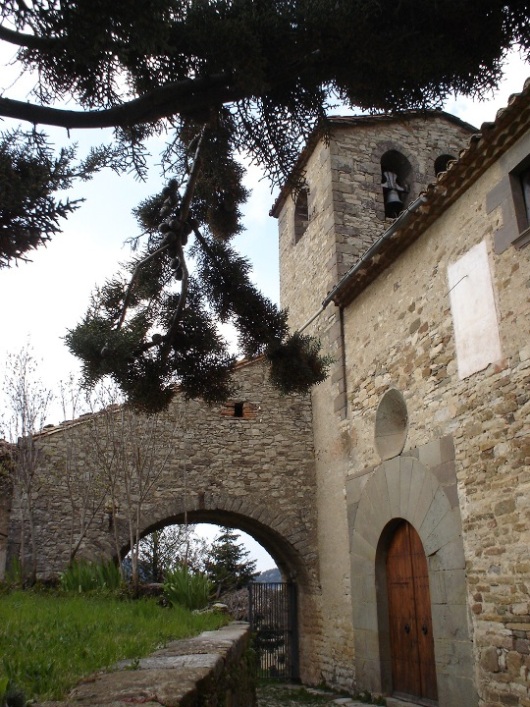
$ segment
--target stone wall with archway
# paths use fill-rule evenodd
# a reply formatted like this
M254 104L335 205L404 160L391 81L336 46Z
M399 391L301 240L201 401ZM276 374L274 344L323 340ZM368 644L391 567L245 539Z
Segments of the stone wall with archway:
M141 508L138 528L141 535L174 522L193 522L206 521L225 524L249 533L269 551L285 576L296 580L299 596L300 667L302 679L316 683L320 677L319 635L321 630L321 613L317 555L315 478L310 396L282 395L270 384L267 364L259 360L241 365L236 369L234 397L224 405L212 406L177 395L168 410L158 419L163 448L154 454L164 458L163 467ZM96 494L96 486L89 489L82 484L90 469L94 470L93 458L96 435L105 434L105 425L95 424L96 416L90 415L43 431L36 439L40 454L32 496L38 578L54 577L68 565L80 526L72 533L72 519L81 507L87 492ZM114 501L84 506L96 511L80 543L76 557L103 560L117 556L117 545L124 552L129 544L127 505L124 481L120 478ZM20 555L21 544L29 552L31 545L23 515L23 498L21 489L15 486L9 524L8 561ZM124 415L123 408L115 407L106 412L111 425L113 415ZM132 443L129 436L111 443L118 448ZM139 435L147 419L137 422Z
M284 579L295 583L297 592L299 661L302 680L309 684L318 684L321 675L317 660L320 648L321 614L321 593L317 570L317 555L302 518L296 513L279 514L265 504L252 500L240 500L222 493L216 494L205 493L190 506L178 501L169 501L157 508L158 518L156 522L146 518L142 519L142 536L170 524L181 523L212 523L242 530L252 536L274 559ZM123 546L123 555L129 550L129 544Z
M254 499L238 499L223 493L206 493L189 502L173 499L159 505L156 511L156 518L143 516L141 520L141 537L170 524L195 523L209 523L236 528L252 536L273 558L286 580L301 581L307 585L316 585L317 579L316 553L309 540L307 527L299 515L290 512L279 514L274 512L272 508ZM129 551L129 543L125 543L122 550L122 556Z
M355 640L356 680L375 692L391 692L390 650L384 574L384 562L387 539L386 532L394 519L403 519L409 522L419 534L427 557L431 595L436 669L440 704L446 707L472 706L478 703L473 681L472 646L466 596L465 565L461 526L461 518L457 495L453 444L450 436L429 443L348 478L346 485L350 536L353 618Z

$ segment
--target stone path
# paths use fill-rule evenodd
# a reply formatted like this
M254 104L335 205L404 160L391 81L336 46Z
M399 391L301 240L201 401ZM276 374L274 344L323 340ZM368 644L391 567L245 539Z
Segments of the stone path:
M311 688L291 684L270 682L260 684L257 691L258 699L258 707L322 707L326 705L338 707L366 707L367 702L362 702L353 698L344 696L322 689Z

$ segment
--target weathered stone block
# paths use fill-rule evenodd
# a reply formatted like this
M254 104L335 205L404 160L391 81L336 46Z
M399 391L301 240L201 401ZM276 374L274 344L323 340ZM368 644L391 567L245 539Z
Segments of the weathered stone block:
M490 673L498 673L500 669L499 664L499 654L498 650L493 646L488 647L490 648L485 648L481 651L480 656L480 664L482 668L486 671Z

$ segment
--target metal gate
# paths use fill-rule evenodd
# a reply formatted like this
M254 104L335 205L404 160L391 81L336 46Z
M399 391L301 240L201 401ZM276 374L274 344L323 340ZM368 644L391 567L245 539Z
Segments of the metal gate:
M249 618L258 660L258 677L294 680L299 679L296 587L294 583L273 582L269 583L249 583Z

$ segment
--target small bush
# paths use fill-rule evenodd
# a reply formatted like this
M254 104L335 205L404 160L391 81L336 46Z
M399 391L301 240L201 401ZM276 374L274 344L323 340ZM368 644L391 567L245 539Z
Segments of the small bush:
M205 608L208 604L213 592L213 585L204 574L197 572L190 572L188 568L184 567L179 567L167 572L164 584L164 593L168 601L172 605L180 605L190 610L197 610Z
M66 591L76 591L80 593L97 590L114 591L120 588L122 582L119 569L112 561L105 563L92 563L79 561L81 562L75 562L64 572L60 576L60 580L61 588Z

